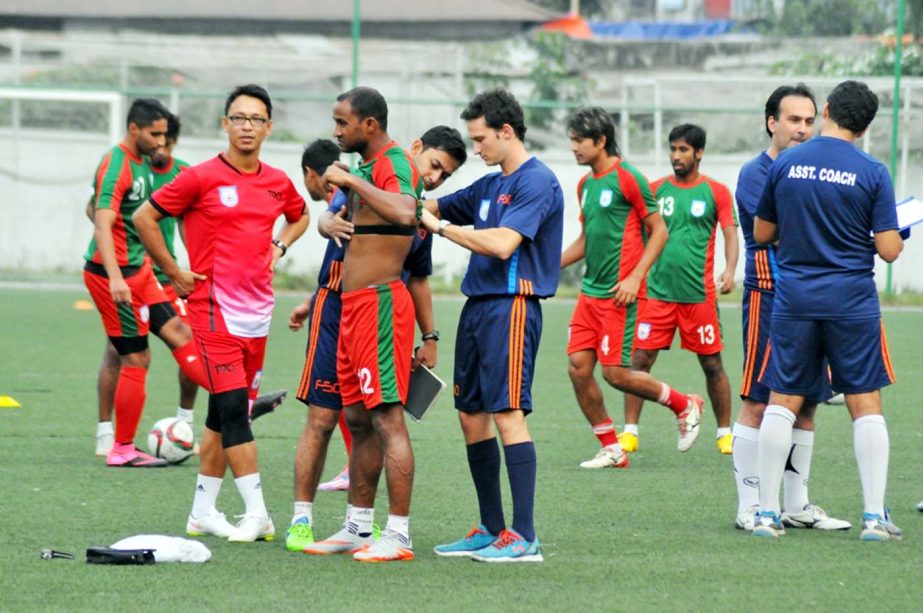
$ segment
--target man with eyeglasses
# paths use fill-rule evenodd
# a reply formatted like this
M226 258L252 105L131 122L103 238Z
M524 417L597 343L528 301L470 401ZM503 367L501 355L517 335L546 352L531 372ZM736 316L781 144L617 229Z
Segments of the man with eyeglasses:
M188 535L216 534L236 543L273 539L275 530L263 499L255 445L248 418L249 407L258 393L273 304L272 279L274 265L306 228L310 219L304 201L284 172L259 161L261 143L271 132L272 103L266 90L256 85L237 86L227 99L222 124L230 140L227 151L206 162L185 170L172 182L159 190L133 216L146 249L172 282L178 295L187 295L190 322L209 380L210 401L201 443L201 459L193 506L187 522ZM183 215L191 270L181 270L170 256L157 224L162 217ZM246 507L243 519L233 528L217 510L215 504L228 463ZM288 221L275 240L272 236L274 224L281 214Z

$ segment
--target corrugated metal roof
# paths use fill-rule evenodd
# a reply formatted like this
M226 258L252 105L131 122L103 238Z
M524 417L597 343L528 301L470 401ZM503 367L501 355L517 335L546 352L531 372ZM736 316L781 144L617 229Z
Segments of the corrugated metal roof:
M149 18L174 19L222 19L268 21L348 21L352 19L353 3L346 0L262 0L258 2L235 0L159 0L153 1L131 0L94 0L90 2L76 2L72 0L4 0L0 5L0 15L26 17L100 19L126 19ZM362 0L361 12L363 21L378 22L422 22L487 21L541 22L557 17L557 14L524 0L372 0Z

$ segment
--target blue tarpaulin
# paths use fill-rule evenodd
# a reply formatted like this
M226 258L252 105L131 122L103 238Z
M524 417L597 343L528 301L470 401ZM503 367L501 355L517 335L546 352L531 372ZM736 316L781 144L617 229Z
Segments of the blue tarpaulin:
M728 34L734 29L736 23L732 20L711 20L713 21L682 22L590 22L589 26L594 36L604 38L616 38L632 40L682 40L713 37Z

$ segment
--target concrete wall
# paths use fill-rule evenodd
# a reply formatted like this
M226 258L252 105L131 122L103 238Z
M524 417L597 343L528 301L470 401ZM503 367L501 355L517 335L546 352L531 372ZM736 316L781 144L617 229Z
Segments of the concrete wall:
M105 137L22 130L16 133L0 130L0 244L0 269L36 272L80 270L83 264L82 256L92 235L92 226L84 215L84 207L89 195L92 173L108 145ZM574 163L568 150L544 151L539 157L555 171L566 194L565 245L579 234L576 185L585 170ZM311 206L312 220L311 229L291 250L284 261L289 272L304 274L316 272L322 259L325 243L316 233L314 220L323 207L315 202ZM923 233L921 229L921 236L909 241L901 258L893 267L894 287L898 290L923 290ZM288 144L270 144L264 147L263 160L286 171L304 195L299 166L301 146ZM702 169L707 174L729 186L734 192L738 170L746 158L738 156L706 156ZM434 241L434 265L446 274L458 274L464 271L468 253L445 240ZM191 163L204 161L225 147L223 141L183 139L176 154ZM480 159L473 158L434 196L462 187L489 171ZM651 180L670 171L665 158L657 163L649 156L638 156L631 159ZM907 194L923 195L923 166L911 163L907 176ZM719 234L716 259L716 273L723 268L723 245ZM877 278L881 286L885 282L884 265L879 263ZM737 272L738 281L743 277L742 257Z

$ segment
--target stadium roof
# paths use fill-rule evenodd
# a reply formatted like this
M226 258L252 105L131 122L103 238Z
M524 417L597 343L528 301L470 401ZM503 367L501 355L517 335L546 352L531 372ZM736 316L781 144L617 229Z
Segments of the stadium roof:
M257 2L214 0L155 0L94 0L90 2L76 2L72 0L4 0L0 5L0 27L21 27L41 29L61 29L73 27L121 27L175 32L222 33L240 33L262 31L338 34L348 34L354 3L343 0L264 0ZM529 28L560 15L524 0L432 0L428 2L417 0L362 0L361 11L364 35L396 36L419 35L421 29L429 29L434 37L486 38L496 34Z

